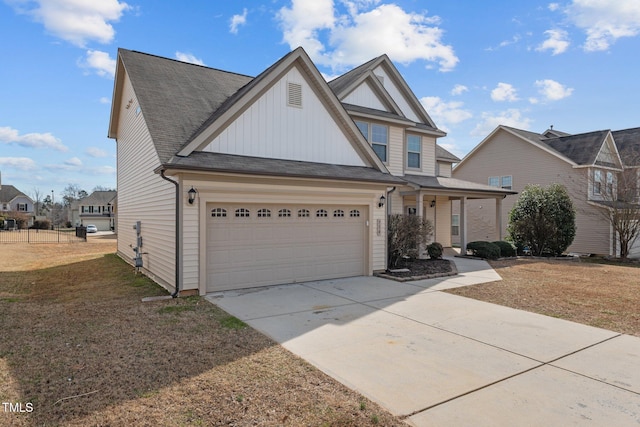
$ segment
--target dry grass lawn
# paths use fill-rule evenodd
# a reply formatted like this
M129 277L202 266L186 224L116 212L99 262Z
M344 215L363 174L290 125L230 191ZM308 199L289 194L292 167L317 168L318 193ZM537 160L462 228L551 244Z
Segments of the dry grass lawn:
M403 425L402 421L390 415L375 404L343 386L264 336L199 297L141 303L141 297L167 294L143 276L134 276L132 268L115 255L115 241L90 237L87 243L55 245L0 244L0 402L33 403L32 413L10 414L0 410L0 425L25 426L179 426L183 425L274 426L330 426Z
M631 266L600 264L584 261L562 261L521 258L517 260L491 262L492 267L502 276L502 281L448 290L450 293L551 316L640 337L640 268Z

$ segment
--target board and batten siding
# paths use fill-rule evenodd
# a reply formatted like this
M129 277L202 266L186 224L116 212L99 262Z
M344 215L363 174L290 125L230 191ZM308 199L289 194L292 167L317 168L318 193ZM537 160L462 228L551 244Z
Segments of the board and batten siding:
M366 80L363 84L361 84L344 98L342 102L349 104L361 106L383 111L389 111L387 107L382 103L369 84Z
M293 67L288 73L276 82L210 143L202 150L213 152L239 155L345 165L367 166L337 123L297 68ZM289 83L302 85L302 107L288 105L287 87Z
M404 129L397 127L391 126L389 127L388 150L389 158L387 164L387 168L392 175L401 176L403 175L404 165Z
M386 72L382 66L379 66L374 69L374 74L379 77L382 77L382 82L384 87L406 117L416 122L422 122L417 113L413 109L408 101Z
M609 227L597 216L597 208L586 203L588 183L585 169L575 169L567 162L501 129L488 141L474 153L473 157L453 169L453 178L486 184L490 176L512 176L512 189L520 194L506 196L502 203L502 213L503 237L507 237L508 215L527 184L535 184L547 186L553 183L563 184L569 193L576 209L576 223L577 227L576 238L567 251L605 254L609 254ZM467 200L467 241L482 240L494 240L498 237L495 231L495 199ZM454 203L454 213L459 213L459 201Z
M153 172L160 163L144 119L144 111L137 112L138 102L127 75L124 84L117 133L117 167L118 209L117 214L118 254L130 264L135 254L130 245L136 246L136 233L133 228L137 221L141 221L143 244L142 250L145 273L160 284L168 288L173 288L175 280L175 187ZM130 108L125 108L124 103L133 100Z

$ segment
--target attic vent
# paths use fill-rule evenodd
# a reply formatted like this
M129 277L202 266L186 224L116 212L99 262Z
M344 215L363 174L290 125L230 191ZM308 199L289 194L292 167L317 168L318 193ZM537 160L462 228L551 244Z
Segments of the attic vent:
M302 84L288 82L287 91L288 106L302 107Z

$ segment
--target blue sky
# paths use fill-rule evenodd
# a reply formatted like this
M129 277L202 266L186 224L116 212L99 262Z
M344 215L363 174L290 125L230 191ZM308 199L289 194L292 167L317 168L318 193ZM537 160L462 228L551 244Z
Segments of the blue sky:
M326 78L336 76L382 53L388 53L438 126L449 134L438 142L462 158L500 123L541 133L550 126L573 134L602 129L616 130L640 126L639 104L640 86L640 2L636 0L497 1L445 0L339 0L191 1L187 2L139 0L5 0L0 5L0 163L3 184L12 184L31 196L34 189L58 195L71 182L90 192L96 186L115 188L116 144L107 135L117 48L122 47L254 76L297 46L303 46Z

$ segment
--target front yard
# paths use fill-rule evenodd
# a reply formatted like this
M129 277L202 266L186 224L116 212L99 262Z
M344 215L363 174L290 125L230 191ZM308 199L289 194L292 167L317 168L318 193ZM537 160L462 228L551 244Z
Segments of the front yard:
M640 267L605 264L598 264L583 260L579 262L522 258L517 260L497 261L489 262L503 279L502 281L448 290L450 293L524 310L573 321L622 333L640 336Z
M142 303L141 297L167 294L163 290L142 276L135 276L131 267L115 256L115 242L91 238L89 242L65 245L0 245L0 331L0 402L20 403L25 411L32 405L32 412L12 413L0 409L0 425L30 426L35 425L86 426L90 425L155 426L205 425L330 425L334 426L399 425L404 424L370 401L343 386L246 325L198 297Z

